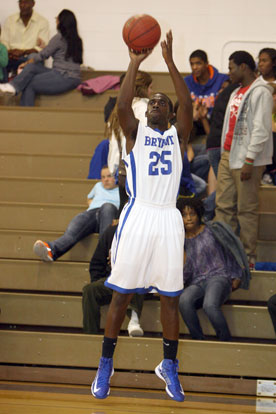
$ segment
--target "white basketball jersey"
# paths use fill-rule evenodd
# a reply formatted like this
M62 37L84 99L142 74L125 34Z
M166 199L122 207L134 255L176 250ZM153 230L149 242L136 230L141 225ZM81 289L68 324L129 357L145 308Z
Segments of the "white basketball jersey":
M126 166L127 176L126 187L129 197L134 198L137 200L155 205L164 205L175 204L178 194L183 164L176 128L173 126L169 129L163 132L152 129L139 123L136 141L132 150L124 159Z

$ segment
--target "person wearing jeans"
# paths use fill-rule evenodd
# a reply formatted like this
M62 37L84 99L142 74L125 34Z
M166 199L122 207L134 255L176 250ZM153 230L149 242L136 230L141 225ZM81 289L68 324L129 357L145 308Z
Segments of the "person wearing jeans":
M246 262L246 255L240 242L235 236L230 228L223 225L219 228L219 239L216 231L215 232L211 225L206 225L202 223L202 218L204 214L204 206L202 200L194 198L190 199L179 199L177 205L182 215L186 234L185 243L184 288L179 301L179 309L184 321L188 328L193 339L204 340L204 336L197 313L198 308L203 308L213 327L219 340L224 341L230 341L231 335L226 320L221 309L221 307L229 297L232 291L238 288L242 283L243 273L242 269L247 268L247 277L249 273L248 263L238 261L241 255ZM224 239L224 245L219 241ZM236 247L232 251L234 244ZM214 226L218 227L218 223ZM231 245L230 249L227 245Z
M18 68L23 71L10 82L0 85L0 93L13 95L21 93L21 98L20 102L21 106L34 106L36 94L56 95L73 89L77 87L81 81L80 66L83 62L82 57L83 50L82 41L78 34L77 27L77 22L73 13L69 10L65 9L61 11L56 19L58 33L50 40L48 45L38 53L31 54L26 62L22 63ZM52 69L44 67L43 62L50 57L53 57L53 65Z
M69 224L64 234L59 238L53 241L44 242L41 240L37 240L34 245L34 253L40 257L43 261L55 261L69 250L77 243L85 237L93 233L98 233L101 235L118 215L119 202L119 192L116 186L114 177L110 173L108 167L103 167L101 171L101 182L98 182L93 188L88 195L88 200L89 208L85 211L75 216Z
M63 93L76 88L80 82L80 78L71 76L68 74L63 74L57 70L48 68L39 62L40 63L34 63L28 64L20 74L14 78L11 82L17 93L21 92L20 105L23 106L34 106L36 94L55 95Z
M231 282L226 278L219 276L214 276L208 280L204 280L196 284L189 285L183 292L180 298L179 308L184 321L188 328L193 339L197 339L204 340L204 336L197 313L198 309L202 307L215 330L217 336L220 340L225 341L229 340L231 338L231 334L221 308L222 304L228 299L232 290Z

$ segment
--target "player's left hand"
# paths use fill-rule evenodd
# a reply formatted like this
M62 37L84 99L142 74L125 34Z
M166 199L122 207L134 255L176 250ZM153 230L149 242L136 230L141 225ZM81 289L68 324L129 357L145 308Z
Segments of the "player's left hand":
M163 40L161 43L162 54L164 59L167 64L173 61L172 52L172 44L173 40L172 31L170 30L166 35L166 40Z
M250 179L252 175L253 167L253 163L252 165L244 164L242 168L241 169L240 180L242 181L246 181Z

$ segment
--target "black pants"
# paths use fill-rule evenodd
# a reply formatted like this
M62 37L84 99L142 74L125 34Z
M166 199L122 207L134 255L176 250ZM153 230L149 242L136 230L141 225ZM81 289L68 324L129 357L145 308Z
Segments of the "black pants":
M274 329L276 334L276 295L275 293L268 301L268 310L270 314L272 322L274 327Z
M112 297L113 290L109 288L104 285L106 278L102 278L94 282L90 283L83 288L82 304L83 310L83 327L84 333L91 334L98 334L100 329L100 307L105 305L110 304ZM139 318L141 314L143 303L144 295L134 294L128 308L127 313L130 318L131 314L131 310L133 310L137 313Z

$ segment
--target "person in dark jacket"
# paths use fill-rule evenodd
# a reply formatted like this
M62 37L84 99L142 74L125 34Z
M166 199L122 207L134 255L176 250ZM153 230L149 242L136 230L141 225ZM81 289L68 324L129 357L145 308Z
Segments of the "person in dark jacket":
M268 303L268 310L274 327L275 333L276 335L276 294L275 294L269 298Z
M100 238L98 244L90 262L89 271L90 273L91 283L87 284L83 289L82 303L83 309L83 329L85 334L98 334L100 330L100 307L111 303L112 295L112 290L109 288L104 286L104 282L110 274L111 269L110 265L109 254L113 237L117 229L117 225L110 225L105 231ZM127 313L130 319L128 326L128 332L130 336L143 336L143 330L140 325L139 320L141 314L143 303L143 295L135 294L130 303Z
M227 322L223 314L221 307L229 297L232 291L239 287L248 288L249 284L250 274L246 256L241 243L229 227L221 223L215 223L215 226L211 225L205 225L202 221L204 211L203 202L199 199L181 199L176 203L182 215L186 234L185 247L184 249L186 258L184 268L184 290L180 297L179 306L181 315L191 334L193 339L204 340L204 336L197 313L197 310L202 307L209 319L214 329L219 340L223 341L227 341L231 340L231 334L229 330Z

